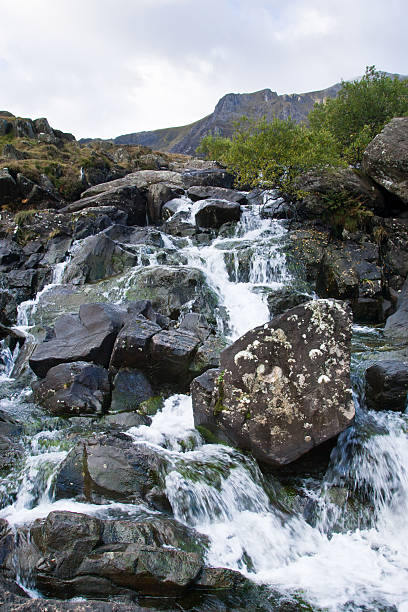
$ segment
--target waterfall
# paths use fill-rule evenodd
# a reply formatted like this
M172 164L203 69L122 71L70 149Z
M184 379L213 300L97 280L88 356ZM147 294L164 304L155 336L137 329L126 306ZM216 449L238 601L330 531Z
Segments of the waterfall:
M186 394L169 397L150 423L126 431L136 445L149 445L166 460L162 481L175 518L206 535L210 543L207 553L208 564L237 570L259 583L300 595L311 607L333 611L384 610L408 611L408 522L408 415L370 412L366 409L361 388L365 354L372 349L365 336L372 330L361 327L353 331L359 339L354 365L354 388L357 413L356 425L341 435L331 457L329 468L322 478L306 478L296 483L295 490L263 474L252 458L226 445L205 443L194 425L191 399ZM242 218L231 231L222 232L211 244L199 245L191 239L179 240L162 233L165 249L178 250L181 265L200 269L219 300L217 318L219 330L232 340L269 319L266 295L292 284L283 248L287 232L285 222L261 218L259 206L244 206ZM28 523L55 510L68 510L109 517L120 511L134 517L141 509L136 505L113 503L98 506L69 499L55 501L53 494L53 475L73 442L65 438L66 423L48 421L42 416L44 430L24 438L26 460L20 471L3 480L1 487L15 486L16 493L2 505L0 516L14 525ZM55 267L52 280L34 299L19 305L18 326L29 335L36 309L43 295L61 283L69 258ZM2 391L0 402L2 408L27 414L27 389L20 390L16 381ZM142 264L128 272L104 294L104 298L122 302ZM5 346L2 355L6 375L10 375L15 358ZM193 220L197 207L185 197L185 209ZM157 264L157 252L142 253L150 265Z

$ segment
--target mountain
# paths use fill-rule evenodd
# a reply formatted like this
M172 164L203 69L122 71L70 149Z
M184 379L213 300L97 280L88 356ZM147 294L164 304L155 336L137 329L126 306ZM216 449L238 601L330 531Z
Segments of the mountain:
M289 94L279 95L270 89L266 89L252 93L239 94L229 93L222 97L217 104L213 113L189 125L123 135L114 139L115 144L143 145L159 150L193 155L203 136L207 134L226 136L231 136L233 131L233 123L244 115L253 118L260 118L264 116L271 120L274 116L283 119L291 117L297 122L305 121L308 114L316 102L335 97L342 85L338 83L324 90L298 94Z

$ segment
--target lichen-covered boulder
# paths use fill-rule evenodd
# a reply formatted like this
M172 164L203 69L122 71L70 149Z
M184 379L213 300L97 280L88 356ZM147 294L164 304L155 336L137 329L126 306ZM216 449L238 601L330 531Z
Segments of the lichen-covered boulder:
M402 204L408 205L408 117L393 118L376 137L371 142L368 146L363 155L363 167L365 172L380 185L400 199Z
M264 325L251 330L222 352L219 372L211 370L193 381L191 388L192 392L195 426L202 426L239 447L251 451L258 460L273 466L290 463L320 444L336 436L353 422L355 411L350 388L350 363L351 313L345 302L330 300L315 300L291 309Z

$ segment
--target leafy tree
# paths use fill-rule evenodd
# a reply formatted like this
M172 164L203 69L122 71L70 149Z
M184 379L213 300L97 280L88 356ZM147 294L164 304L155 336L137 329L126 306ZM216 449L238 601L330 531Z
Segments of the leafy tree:
M309 116L309 123L312 130L327 129L339 143L344 157L350 164L357 164L361 161L363 152L369 143L393 117L408 115L408 80L402 80L388 76L384 73L376 70L374 66L369 66L360 80L342 83L342 87L337 97L315 105Z
M278 188L283 195L299 197L295 187L296 176L307 170L341 164L338 143L327 128L311 129L304 125L296 124L292 119L282 120L275 118L269 123L266 119L254 120L244 118L234 126L236 128L231 140L225 138L210 136L204 137L198 149L198 153L204 153L208 158L217 159L236 175L238 184L250 187L261 186L265 188Z

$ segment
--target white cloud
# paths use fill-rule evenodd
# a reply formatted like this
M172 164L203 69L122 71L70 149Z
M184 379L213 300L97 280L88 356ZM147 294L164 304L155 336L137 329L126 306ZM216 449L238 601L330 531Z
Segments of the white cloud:
M406 73L407 41L404 29L408 12L405 0L388 0L386 10L381 0L332 0L292 0L284 5L276 0L57 0L0 0L2 31L0 42L1 107L24 116L47 116L54 127L73 132L77 137L93 136L109 137L125 133L189 123L211 112L218 99L228 91L245 92L269 87L281 93L299 92L326 87L343 78L361 74L367 64L376 64L378 68Z

